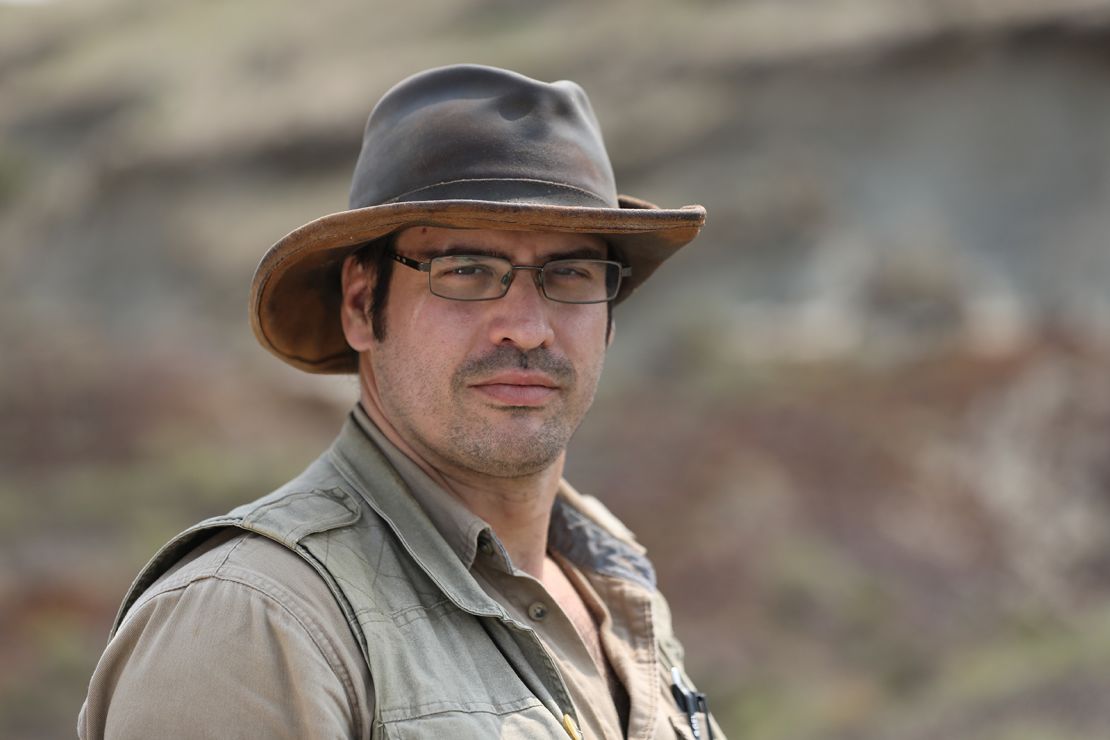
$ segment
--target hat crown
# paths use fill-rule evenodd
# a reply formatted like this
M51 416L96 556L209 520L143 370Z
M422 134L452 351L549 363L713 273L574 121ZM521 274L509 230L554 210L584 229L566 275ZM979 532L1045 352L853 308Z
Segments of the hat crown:
M389 90L369 115L350 191L350 208L355 209L397 202L465 200L613 208L619 207L614 177L597 120L584 90L571 81L544 83L507 70L477 65L457 65L429 70L407 78Z

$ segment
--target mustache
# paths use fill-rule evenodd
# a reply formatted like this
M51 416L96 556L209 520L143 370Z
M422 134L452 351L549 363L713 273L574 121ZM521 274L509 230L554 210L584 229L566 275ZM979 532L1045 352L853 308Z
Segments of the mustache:
M457 387L466 386L472 379L479 379L506 370L534 370L542 372L550 377L561 386L571 386L575 382L577 373L570 361L540 346L526 352L515 347L506 345L497 347L484 355L468 360L455 371L454 380Z

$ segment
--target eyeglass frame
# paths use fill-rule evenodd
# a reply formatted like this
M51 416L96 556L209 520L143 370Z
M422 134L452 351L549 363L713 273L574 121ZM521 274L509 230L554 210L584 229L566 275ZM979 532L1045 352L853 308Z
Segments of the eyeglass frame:
M460 254L438 255L425 262L406 257L393 251L389 254L393 260L407 267L428 274L428 288L433 295L448 300L471 302L498 300L505 297L514 281L517 270L535 270L537 274L534 280L544 298L553 302L574 305L589 305L613 302L619 293L622 279L631 275L631 267L615 260L591 258L559 258L550 260L541 265L516 265L506 258L494 255L474 254ZM481 298L458 298L442 295L432 290L432 281L431 266L434 260L443 257L461 257L469 256L503 260L510 265L509 279L500 295ZM588 262L594 264L616 265L619 269L616 288L612 296L600 300L582 301L565 301L549 296L543 278L545 268L551 263L568 262Z

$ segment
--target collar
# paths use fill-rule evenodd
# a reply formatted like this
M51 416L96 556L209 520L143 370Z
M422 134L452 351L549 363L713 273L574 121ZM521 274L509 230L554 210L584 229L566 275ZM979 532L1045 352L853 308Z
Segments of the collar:
M474 514L457 498L447 491L429 476L410 458L392 443L369 417L360 402L352 411L351 418L358 429L372 441L395 470L407 487L410 493L427 515L434 526L468 569L472 567L481 541L494 537L492 529L484 520Z
M357 404L329 452L332 461L352 486L390 525L401 543L448 595L454 594L461 606L481 614L489 611L490 600L468 574L480 549L491 546L507 560L506 552L489 525L433 480L383 435L363 409ZM624 526L596 499L580 494L563 479L553 506L547 546L582 570L610 576L654 590L655 573L644 551Z

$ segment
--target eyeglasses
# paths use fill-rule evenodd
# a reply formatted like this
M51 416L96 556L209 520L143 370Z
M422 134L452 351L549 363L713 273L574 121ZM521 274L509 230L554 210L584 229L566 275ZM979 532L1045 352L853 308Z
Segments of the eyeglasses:
M506 258L478 255L447 255L434 257L428 262L422 262L394 253L391 257L401 264L429 275L429 288L432 294L451 300L470 301L496 300L505 296L514 279L517 270L532 270L536 272L535 281L546 298L556 302L576 304L602 303L613 300L618 294L622 278L631 275L631 269L615 261L596 259L559 259L550 261L540 266L514 265Z

